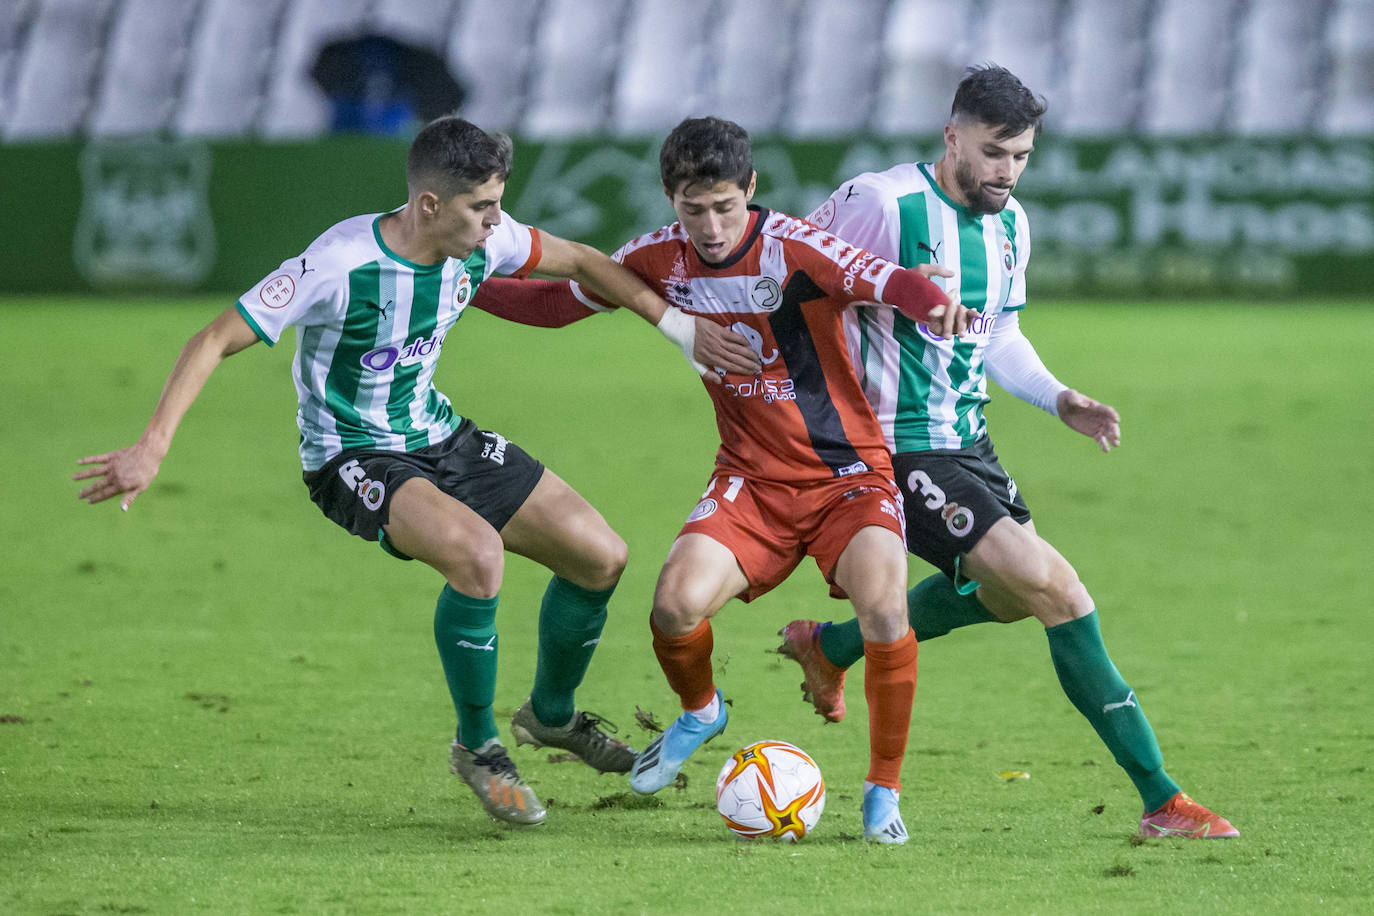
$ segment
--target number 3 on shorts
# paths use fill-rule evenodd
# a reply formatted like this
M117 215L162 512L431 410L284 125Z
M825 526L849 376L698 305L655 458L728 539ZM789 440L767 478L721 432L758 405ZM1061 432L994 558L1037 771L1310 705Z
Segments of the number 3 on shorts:
M946 495L942 488L936 485L923 470L914 470L909 475L907 481L908 490L914 495L918 494L924 497L924 505L930 509L940 509L945 505Z

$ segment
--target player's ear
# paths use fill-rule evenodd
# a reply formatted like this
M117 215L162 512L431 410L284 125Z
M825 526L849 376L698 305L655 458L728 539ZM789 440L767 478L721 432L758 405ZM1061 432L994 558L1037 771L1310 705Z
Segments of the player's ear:
M745 195L746 203L752 200L756 189L757 179L757 171L751 171L751 176L747 187L745 190Z
M416 203L419 210L420 214L426 217L433 217L437 214L440 202L438 196L435 192L426 190L419 193L416 198Z

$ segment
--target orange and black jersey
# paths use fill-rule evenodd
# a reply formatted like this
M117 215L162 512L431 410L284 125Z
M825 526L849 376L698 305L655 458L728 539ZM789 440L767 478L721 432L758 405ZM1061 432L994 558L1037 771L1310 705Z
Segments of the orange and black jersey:
M677 223L629 242L613 256L676 307L724 325L749 340L764 366L756 376L726 374L723 385L704 385L714 402L721 443L716 462L723 468L754 478L790 482L835 478L871 469L890 474L890 459L877 421L865 398L849 358L841 319L844 308L853 301L882 301L885 284L900 267L850 245L800 219L755 206L744 240L730 256L714 265L701 260L682 226ZM588 296L573 284L574 293Z

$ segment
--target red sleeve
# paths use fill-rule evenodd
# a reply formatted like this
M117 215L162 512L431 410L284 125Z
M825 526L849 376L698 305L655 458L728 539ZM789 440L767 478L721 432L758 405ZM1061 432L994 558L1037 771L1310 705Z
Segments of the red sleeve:
M907 268L894 272L883 289L882 300L885 304L893 305L904 315L916 321L925 321L934 307L948 304L948 298L938 286L915 269Z
M530 326L552 328L562 327L597 313L577 299L566 280L507 279L498 277L485 280L478 286L472 306L506 320Z
M528 227L531 238L531 249L530 254L525 263L515 272L511 276L522 279L529 276L542 259L542 241L539 231L533 227Z

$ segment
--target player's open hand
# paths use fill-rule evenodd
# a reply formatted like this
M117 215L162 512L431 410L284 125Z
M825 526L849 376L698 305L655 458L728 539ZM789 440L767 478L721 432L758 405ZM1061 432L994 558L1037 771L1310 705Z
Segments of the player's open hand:
M130 446L113 452L80 458L77 464L90 466L73 474L73 480L95 479L78 493L78 498L93 504L121 495L121 509L127 511L135 498L148 487L158 472L161 459L153 454L149 448L140 443Z
M1059 394L1057 404L1060 419L1072 429L1094 440L1104 452L1109 452L1111 448L1120 445L1120 421L1118 413L1113 407L1096 401L1072 389L1067 389Z
M715 367L729 373L745 375L755 375L763 369L759 354L745 337L702 316L695 316L695 337L692 356L696 362L707 367ZM709 382L720 384L722 380L718 372L709 370L702 375Z

